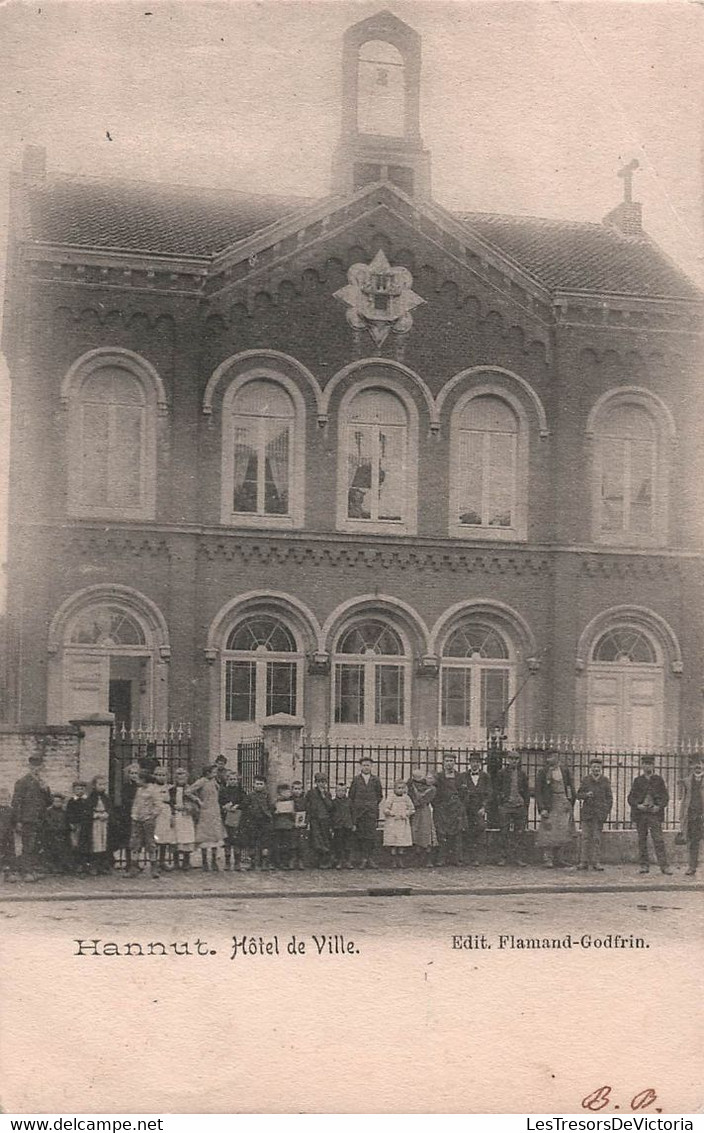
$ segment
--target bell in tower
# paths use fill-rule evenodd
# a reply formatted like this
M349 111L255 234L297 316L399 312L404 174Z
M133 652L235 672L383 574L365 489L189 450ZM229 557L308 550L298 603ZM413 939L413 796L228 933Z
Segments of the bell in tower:
M390 181L410 196L430 196L430 154L423 148L419 120L421 41L417 33L389 12L383 11L347 29L343 43L342 74L342 129L333 169L334 190L342 192L351 192L378 181Z

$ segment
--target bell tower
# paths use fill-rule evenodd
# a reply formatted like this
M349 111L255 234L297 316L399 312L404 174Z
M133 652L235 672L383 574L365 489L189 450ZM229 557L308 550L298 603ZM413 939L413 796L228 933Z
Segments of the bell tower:
M383 11L350 27L343 38L342 69L342 134L333 162L333 190L340 192L352 192L374 182L389 180L410 196L425 197L430 196L430 153L424 149L420 133L419 113L421 60L421 39L416 32L388 11Z

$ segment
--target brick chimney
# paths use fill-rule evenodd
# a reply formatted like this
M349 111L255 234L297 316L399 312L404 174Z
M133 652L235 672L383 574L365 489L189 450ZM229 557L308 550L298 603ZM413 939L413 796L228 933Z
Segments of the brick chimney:
M603 225L619 229L626 236L638 237L643 235L642 220L642 204L632 200L632 186L633 174L639 167L638 159L634 159L618 171L618 176L622 178L624 183L624 196L621 202L603 218Z

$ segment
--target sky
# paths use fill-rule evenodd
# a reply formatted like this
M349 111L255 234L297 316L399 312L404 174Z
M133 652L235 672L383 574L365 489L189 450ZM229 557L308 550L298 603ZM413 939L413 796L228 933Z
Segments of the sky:
M331 160L339 132L341 39L346 27L386 6L420 32L423 44L421 133L432 155L433 197L447 208L599 221L622 197L617 168L635 157L640 161L633 198L643 202L645 230L696 280L704 286L702 159L704 155L704 5L676 0L622 3L594 0L590 3L415 0L258 0L164 2L109 0L15 3L0 2L0 240L4 256L9 170L18 166L26 142L46 146L48 173L116 179L154 180L228 189L322 196L328 192ZM9 381L0 355L0 560L4 558L4 519Z

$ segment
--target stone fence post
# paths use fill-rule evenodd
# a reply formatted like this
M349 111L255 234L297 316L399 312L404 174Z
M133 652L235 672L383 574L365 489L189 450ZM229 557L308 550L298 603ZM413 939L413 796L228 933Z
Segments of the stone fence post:
M109 785L110 757L110 731L115 718L113 713L94 713L69 722L79 730L79 771L81 778L88 782L96 776L104 777Z
M276 788L278 783L285 782L289 784L300 776L301 762L300 750L302 733L305 722L302 718L282 713L267 717L262 724L263 739L268 758L267 784L269 797L273 802L276 798Z

